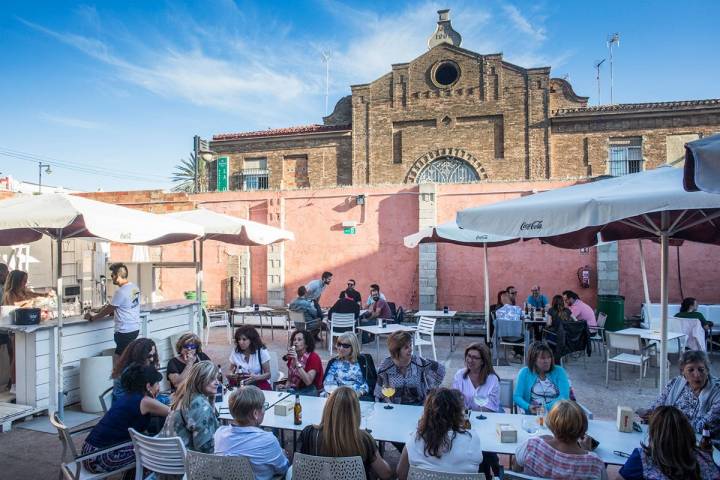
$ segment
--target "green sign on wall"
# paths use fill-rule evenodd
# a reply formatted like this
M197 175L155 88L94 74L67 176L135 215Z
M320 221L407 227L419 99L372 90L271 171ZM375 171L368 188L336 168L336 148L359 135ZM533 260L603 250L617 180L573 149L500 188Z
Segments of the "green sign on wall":
M354 227L344 227L344 234L352 235L356 234L356 228Z
M217 191L228 191L228 157L220 157L217 161Z

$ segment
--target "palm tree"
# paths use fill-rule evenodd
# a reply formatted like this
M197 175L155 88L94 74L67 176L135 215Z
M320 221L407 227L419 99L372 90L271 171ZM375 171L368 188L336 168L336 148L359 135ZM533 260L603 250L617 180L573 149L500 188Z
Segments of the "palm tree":
M189 159L181 159L180 164L176 165L171 180L176 184L171 190L177 192L196 193L205 190L204 173L204 160L198 158L194 153L190 153Z

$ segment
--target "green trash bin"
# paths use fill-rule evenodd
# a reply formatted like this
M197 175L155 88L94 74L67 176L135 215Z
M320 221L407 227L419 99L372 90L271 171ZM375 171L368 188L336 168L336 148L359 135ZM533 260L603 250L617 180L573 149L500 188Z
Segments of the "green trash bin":
M598 295L597 306L598 313L605 313L607 316L605 326L606 331L616 331L625 328L625 322L624 309L625 297L620 295Z
M187 300L196 300L197 297L195 289L190 291L186 291L185 290L184 295ZM208 296L207 291L203 291L202 294L202 307L205 308L207 307L207 300Z

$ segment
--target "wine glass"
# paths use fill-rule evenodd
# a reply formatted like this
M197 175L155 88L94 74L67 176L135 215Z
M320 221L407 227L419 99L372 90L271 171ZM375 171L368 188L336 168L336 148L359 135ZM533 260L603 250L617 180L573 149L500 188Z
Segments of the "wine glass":
M370 433L371 431L368 424L369 423L369 419L374 413L375 402L366 402L362 401L364 402L360 402L361 408L361 429L363 429Z
M390 398L394 396L396 391L394 387L389 384L385 384L382 388L381 392L385 398L387 403L387 405L383 408L387 409L391 409L395 408L390 404Z
M489 399L487 393L481 390L482 389L477 389L474 394L473 399L474 403L480 408L485 407L488 403ZM480 413L476 418L480 420L488 418Z

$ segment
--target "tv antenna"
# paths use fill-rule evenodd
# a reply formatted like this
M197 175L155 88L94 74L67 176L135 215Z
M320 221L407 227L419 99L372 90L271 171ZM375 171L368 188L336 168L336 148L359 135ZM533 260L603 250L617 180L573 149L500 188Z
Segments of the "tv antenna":
M329 65L331 56L330 55L330 50L326 50L321 52L322 61L325 63L325 74L326 72L325 81L325 116L329 115L328 114L329 86Z
M604 57L602 60L597 61L594 63L594 67L596 70L597 95L597 105L601 105L601 80L600 76L601 66L606 60Z
M607 44L609 51L610 75L610 104L614 104L613 89L614 78L613 73L613 45L617 45L619 49L620 43L620 36L617 32L607 37Z

